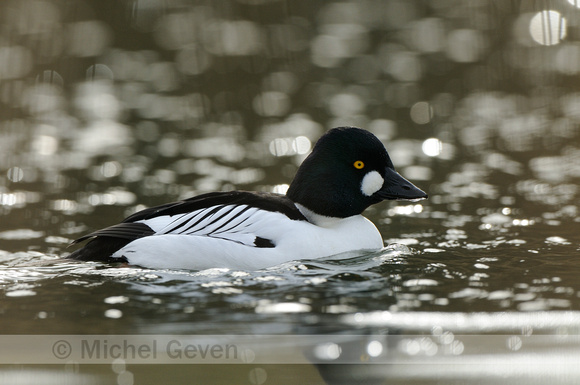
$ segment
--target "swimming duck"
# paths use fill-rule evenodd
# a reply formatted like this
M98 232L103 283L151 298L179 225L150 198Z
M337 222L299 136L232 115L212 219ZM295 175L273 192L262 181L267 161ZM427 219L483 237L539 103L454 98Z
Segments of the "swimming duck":
M173 268L190 269L225 268L254 270L274 266L287 261L325 257L351 251L380 249L384 246L382 237L375 225L361 214L369 206L384 200L419 200L427 198L427 194L397 173L384 146L378 138L368 131L354 127L340 127L329 130L317 142L309 155L300 166L286 194L242 191L214 192L142 210L128 217L121 223L93 232L75 240L73 244L89 240L84 246L69 255L72 259L120 262L152 268Z

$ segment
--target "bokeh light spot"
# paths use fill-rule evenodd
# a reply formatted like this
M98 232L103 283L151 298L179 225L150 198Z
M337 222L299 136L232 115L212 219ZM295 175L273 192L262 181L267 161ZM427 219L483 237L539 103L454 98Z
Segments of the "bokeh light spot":
M443 21L437 18L426 18L413 23L411 27L411 36L414 46L421 51L427 53L432 53L441 51L444 47L445 43L445 27Z
M289 110L291 105L287 94L282 92L274 91L268 91L260 94L254 98L253 103L254 110L261 116L282 116L286 114Z
M309 152L311 147L311 141L307 137L303 136L296 137L290 137L276 138L270 142L269 149L271 154L278 157L283 156L289 156L299 154L305 154Z
M380 342L375 340L370 342L367 346L367 353L372 357L378 357L383 352L384 348L383 344Z
M478 31L470 29L459 29L450 32L447 39L447 54L451 60L458 62L465 63L476 62L481 57L487 46L485 37Z
M330 98L329 104L329 108L331 112L334 116L341 117L348 117L362 113L366 109L366 104L364 100L358 95L353 93L341 93Z
M59 145L58 139L53 136L47 135L39 135L32 141L32 147L34 151L38 154L47 156L48 155L53 155L57 152Z
M198 45L192 45L183 49L176 55L177 69L182 73L188 75L198 75L206 71L212 63L212 59L210 55Z
M0 79L12 79L21 77L27 74L32 69L33 61L32 54L29 49L21 46L9 46L7 47L0 47Z
M24 177L24 171L19 167L13 167L8 170L7 175L8 179L13 182L17 182L21 181Z
M574 75L580 72L580 45L576 44L563 45L556 54L554 58L555 62L555 66L558 71L566 75Z
M118 176L121 172L122 171L122 167L120 163L115 161L107 161L101 165L101 167L100 171L103 176L107 178Z
M81 57L93 57L102 54L109 44L111 40L109 28L105 23L94 20L83 21L72 23L69 26L68 36L70 37L68 50L71 55Z
M410 116L413 121L418 124L426 124L430 122L433 115L433 110L428 102L422 101L423 102L418 102L413 105L410 110Z
M342 40L337 37L328 35L320 35L313 40L312 45L312 59L313 63L320 67L335 67L339 65L343 58L347 56L347 48Z
M112 70L107 66L103 64L96 64L91 66L87 69L86 74L87 80L99 80L97 79L114 80L114 74Z
M263 30L255 23L247 20L231 21L222 20L216 21L208 25L203 31L203 40L206 49L213 54L218 55L227 55L236 56L258 54L263 48L265 37Z
M50 70L43 70L36 78L36 82L43 83L47 83L55 85L62 87L64 84L64 80L60 74L58 72Z
M539 44L544 45L558 45L566 36L566 20L559 12L551 10L544 10L533 16L530 22L529 29L530 34L533 40Z
M341 348L338 344L334 343L325 343L317 345L314 349L313 352L317 358L324 360L335 360L339 358L342 352Z
M282 194L286 194L289 188L289 185L287 184L281 184L273 186L272 191L273 193Z
M403 51L397 46L388 45L382 49L380 55L383 61L383 70L399 81L408 82L415 82L421 79L423 71L420 58L417 53L407 51Z
M435 138L430 138L426 140L425 140L422 145L422 152L431 157L434 157L440 155L442 151L442 143L439 139Z

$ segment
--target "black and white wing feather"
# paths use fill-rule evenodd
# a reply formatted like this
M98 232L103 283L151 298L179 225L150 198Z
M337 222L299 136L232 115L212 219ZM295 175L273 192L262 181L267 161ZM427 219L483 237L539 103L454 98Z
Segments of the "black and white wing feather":
M148 236L169 234L212 237L255 247L275 247L274 241L260 236L256 224L273 212L281 213L292 220L307 220L291 200L282 195L265 193L235 191L233 192L220 192L205 194L185 200L143 210L128 217L121 223L86 235L74 241L76 243L91 239L84 247L72 253L69 257L82 260L109 260L112 254L134 240Z
M270 212L245 205L220 205L220 206L205 208L186 214L179 214L171 216L160 216L143 221L143 223L148 225L157 234L171 234L204 236L232 241L250 246L258 246L255 242L257 236L253 232L250 225L259 222L261 216L268 215Z

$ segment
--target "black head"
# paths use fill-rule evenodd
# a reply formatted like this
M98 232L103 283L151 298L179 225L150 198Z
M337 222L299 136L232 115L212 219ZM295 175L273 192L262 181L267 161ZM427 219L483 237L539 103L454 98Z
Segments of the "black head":
M426 194L396 172L386 149L376 136L365 130L354 127L341 127L330 130L318 140L311 153L301 165L287 193L291 200L302 205L318 214L333 217L346 217L362 213L367 207L386 199L391 200L405 199L416 200L427 198Z

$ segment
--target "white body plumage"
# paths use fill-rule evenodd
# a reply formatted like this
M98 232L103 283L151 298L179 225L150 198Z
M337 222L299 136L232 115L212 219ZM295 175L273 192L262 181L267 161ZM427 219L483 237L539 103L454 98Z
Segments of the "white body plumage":
M310 213L304 208L300 208L307 218L316 222L290 219L281 213L240 206L224 206L202 220L198 220L216 208L208 208L190 213L173 216L163 216L141 221L155 231L156 235L140 238L130 243L113 254L113 258L125 258L132 264L165 269L169 260L172 268L201 269L220 267L243 269L259 269L293 260L318 258L355 250L375 250L383 247L382 237L373 223L361 215L357 215L346 218L329 218ZM256 238L270 240L275 247L255 247Z

